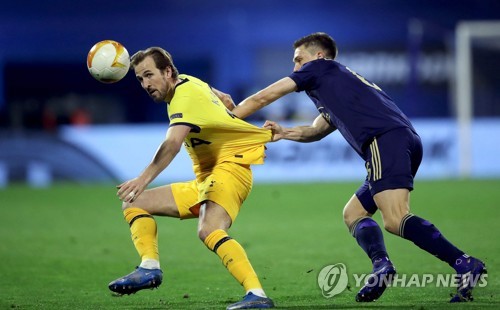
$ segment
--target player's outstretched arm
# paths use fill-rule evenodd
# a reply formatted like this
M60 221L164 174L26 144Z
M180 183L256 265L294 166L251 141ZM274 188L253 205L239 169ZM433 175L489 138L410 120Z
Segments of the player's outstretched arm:
M271 129L273 134L272 139L273 142L283 139L299 142L307 143L316 141L320 140L332 132L336 130L336 128L331 126L323 117L322 115L319 115L313 122L310 126L298 126L290 128L285 128L275 122L267 120L263 127L266 128Z
M221 100L228 110L232 111L235 107L236 106L231 96L228 94L218 90L212 87L213 88L211 88L214 94Z
M123 183L117 186L118 190L117 195L123 202L133 202L146 188L172 161L180 150L181 147L185 138L191 129L189 126L183 125L175 125L170 127L166 134L166 138L158 148L151 162L139 176Z
M296 90L297 86L293 80L288 77L286 77L270 85L264 89L252 95L244 100L240 103L232 110L233 114L239 118L244 119L258 110L264 107L287 94L292 92Z

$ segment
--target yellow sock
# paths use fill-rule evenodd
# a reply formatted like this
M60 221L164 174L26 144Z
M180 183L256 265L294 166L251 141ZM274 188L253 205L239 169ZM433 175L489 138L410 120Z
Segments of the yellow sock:
M157 226L153 217L147 212L142 209L132 207L124 210L124 215L125 219L129 224L133 243L142 260L148 259L152 259L159 261L158 243L157 236Z
M237 241L228 236L224 230L219 229L214 231L206 238L204 242L206 246L217 254L221 259L223 264L238 282L243 285L244 289L248 291L252 289L262 289L260 282L254 270L249 261L244 249L242 247Z

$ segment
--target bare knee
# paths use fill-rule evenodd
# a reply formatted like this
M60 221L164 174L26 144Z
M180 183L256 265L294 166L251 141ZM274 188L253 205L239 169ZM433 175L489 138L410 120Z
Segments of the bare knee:
M347 227L350 227L354 222L360 218L372 215L366 211L361 204L358 198L354 195L349 201L346 205L343 210L343 220Z
M399 227L401 222L401 218L392 217L390 218L383 218L384 225L384 229L390 233L398 235L399 233Z
M403 219L408 213L409 215L409 211L405 209L392 209L387 210L387 209L383 211L381 210L382 219L384 224L384 229L389 232L396 235L399 235L400 226Z
M201 241L204 242L211 233L215 231L215 229L209 228L199 227L198 230L198 236Z
M232 220L224 209L220 206L215 203L209 201L200 207L200 212L198 226L198 236L201 241L205 241L208 236L215 231L220 229L225 231L231 226Z
M206 239L211 232L207 230L201 229L199 227L198 232L198 236L201 241L207 240Z
M200 221L198 225L198 229L197 233L199 238L202 242L204 242L210 234L217 230L222 230L226 231L230 227L224 223L217 220L212 220L210 221Z
M385 230L393 234L399 235L399 230L401 223L402 219L409 213L409 210L404 208L395 208L389 209L385 208L383 211L381 208L381 212Z
M362 215L351 208L347 206L345 206L343 212L343 220L346 226L348 227L359 218L360 218L366 215Z

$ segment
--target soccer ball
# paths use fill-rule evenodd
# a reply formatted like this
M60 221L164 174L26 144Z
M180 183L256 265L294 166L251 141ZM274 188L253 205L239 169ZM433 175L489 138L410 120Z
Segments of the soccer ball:
M95 44L88 53L87 60L87 66L90 73L95 79L103 83L115 83L122 79L128 72L130 65L129 53L123 45L113 40L105 40Z

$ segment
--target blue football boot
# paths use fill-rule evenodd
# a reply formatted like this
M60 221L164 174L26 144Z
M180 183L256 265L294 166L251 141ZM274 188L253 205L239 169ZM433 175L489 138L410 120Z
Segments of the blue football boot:
M249 293L245 295L242 301L232 304L227 307L227 310L244 309L270 308L274 308L274 303L271 299L266 297L262 297L255 295L251 292L249 292Z
M451 298L450 302L464 302L473 301L472 290L478 283L483 275L488 274L484 263L480 260L476 258L464 255L458 259L454 266L454 267L457 272L457 293Z
M110 283L108 286L110 290L120 295L137 293L136 292L143 289L153 288L157 288L162 282L163 275L161 269L146 269L141 267L137 267L133 272Z
M372 273L365 284L356 295L356 302L371 302L377 300L384 292L386 288L392 281L396 273L396 269L390 260L386 257L379 259L375 260Z

